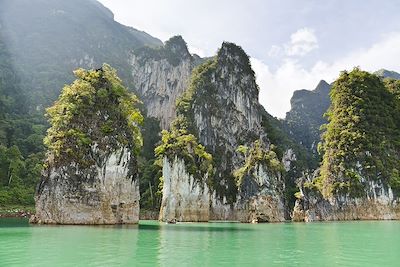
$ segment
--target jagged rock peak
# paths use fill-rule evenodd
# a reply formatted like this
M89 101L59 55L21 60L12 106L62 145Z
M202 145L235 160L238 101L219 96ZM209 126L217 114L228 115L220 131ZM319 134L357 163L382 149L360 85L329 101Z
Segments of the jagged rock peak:
M165 48L171 52L176 55L180 55L183 58L188 58L192 57L189 51L188 50L187 44L182 37L183 36L178 35L172 37L164 43Z
M147 116L156 118L160 120L160 125L162 129L168 129L171 122L176 117L175 108L176 100L187 88L192 70L198 64L202 62L201 58L190 55L186 43L181 36L174 36L165 42L164 46L154 47L143 47L135 50L131 59L133 81L135 88L146 108Z
M320 94L324 96L329 97L329 92L331 88L331 85L326 82L325 80L321 80L318 84L314 90L305 89L295 90L291 99L292 109L293 107L293 105L297 103L300 100L304 100L301 98L305 97L309 97L311 95L316 94Z
M178 66L182 62L187 60L194 61L194 59L188 50L187 45L183 38L180 36L174 36L166 41L163 46L153 47L145 46L134 50L133 52L134 56L137 56L139 61L138 61L140 65L144 65L148 61L161 61L165 59L174 67Z
M318 84L314 91L317 92L328 92L329 94L330 88L331 90L331 86L324 80L321 80Z
M254 76L255 74L251 67L249 57L243 49L239 46L233 43L229 42L223 42L222 46L219 50L217 54L218 63L223 65L227 65L229 67L239 68L246 72L246 73L250 74Z

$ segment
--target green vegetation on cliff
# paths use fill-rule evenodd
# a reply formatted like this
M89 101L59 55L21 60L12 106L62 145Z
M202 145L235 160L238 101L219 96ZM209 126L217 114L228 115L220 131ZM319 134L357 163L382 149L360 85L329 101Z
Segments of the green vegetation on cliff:
M172 164L176 156L183 159L187 167L187 171L198 181L203 182L210 182L208 181L203 181L204 177L211 177L213 170L213 159L211 154L207 153L203 145L199 144L196 137L188 132L188 124L186 119L181 115L174 120L171 126L171 131L162 130L162 143L154 150L159 161L163 161L163 157L167 157Z
M335 81L331 93L332 104L327 113L329 123L324 126L323 142L320 149L323 153L323 159L320 178L315 181L315 185L327 196L342 194L352 196L358 196L364 193L365 182L381 180L385 185L390 184L395 191L399 192L400 186L399 168L400 164L400 112L398 100L393 93L396 82L391 82L388 90L382 80L377 76L356 68L350 72L342 72L339 78Z
M249 58L242 48L232 43L224 42L217 55L198 66L193 70L188 88L177 101L177 110L179 121L175 126L175 130L181 130L192 135L197 138L198 142L204 142L205 150L212 155L214 170L213 175L209 176L209 187L216 192L217 197L225 198L228 203L234 203L239 192L245 177L252 175L257 163L264 164L268 171L274 172L282 170L280 161L274 152L265 148L270 143L265 137L261 137L262 132L261 127L256 127L262 117L262 109L257 101L259 89L255 81L255 74L251 67ZM250 150L243 153L236 151L238 145L247 146ZM244 160L248 155L248 161ZM189 169L194 167L189 165Z
M44 141L48 149L54 157L55 166L72 162L77 163L84 168L97 164L91 154L92 148L111 153L126 147L136 155L138 155L142 146L142 139L139 126L144 119L137 107L139 100L134 94L129 93L116 75L116 71L105 63L102 68L97 70L89 70L79 69L74 72L77 78L72 84L64 87L58 101L51 107L46 110L51 126Z
M120 76L126 84L132 87L131 80L131 68L130 61L132 50L147 45L157 46L162 45L161 41L143 32L123 25L115 21L112 12L97 1L91 0L13 0L9 1L0 1L0 37L7 42L8 48L13 56L14 67L21 79L20 87L29 98L28 106L32 109L50 105L58 96L63 85L71 82L75 79L71 72L79 67L92 68L106 62L118 70Z
M251 147L248 147L241 145L238 147L237 151L241 153L245 156L245 162L243 166L235 171L234 174L238 188L242 187L246 175L250 175L259 165L267 166L267 171L274 175L279 176L284 170L282 163L279 160L276 153L274 152L275 146L273 145L268 149L264 148L261 140L256 140Z

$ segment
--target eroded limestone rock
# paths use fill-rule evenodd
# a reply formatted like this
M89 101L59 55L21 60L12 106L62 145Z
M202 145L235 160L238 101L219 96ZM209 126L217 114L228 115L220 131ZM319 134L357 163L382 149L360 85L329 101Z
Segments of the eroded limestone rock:
M133 224L138 222L139 218L139 193L138 182L132 179L129 173L129 165L131 162L130 154L126 148L119 151L115 152L104 158L99 166L94 166L85 170L81 170L76 164L54 168L50 166L43 174L42 180L37 189L37 193L35 197L36 205L36 214L31 218L31 222L35 223L56 224Z
M162 221L175 221L173 220L184 222L204 222L209 221L210 215L210 194L207 184L202 181L196 181L194 177L187 172L184 161L176 156L172 162L167 158L165 156L163 164L163 196L159 219Z

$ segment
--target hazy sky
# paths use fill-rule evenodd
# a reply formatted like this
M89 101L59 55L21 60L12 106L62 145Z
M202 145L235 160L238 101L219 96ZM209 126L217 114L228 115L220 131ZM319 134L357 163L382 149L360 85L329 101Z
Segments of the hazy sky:
M213 56L223 41L230 41L242 46L252 59L252 64L257 76L257 80L260 87L260 101L271 115L283 118L290 107L290 99L294 90L315 88L319 80L324 79L330 83L337 77L340 71L358 66L371 72L382 68L400 71L400 1L396 0L290 0L196 0L100 0L104 5L112 10L117 21L144 31L164 41L174 35L181 34L186 41L191 52L204 56Z

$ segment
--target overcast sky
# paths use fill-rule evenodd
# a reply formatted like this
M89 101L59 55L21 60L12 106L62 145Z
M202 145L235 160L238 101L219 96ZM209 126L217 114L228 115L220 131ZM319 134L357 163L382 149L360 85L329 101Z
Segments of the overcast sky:
M257 81L260 87L260 101L269 113L282 119L290 108L290 99L294 90L315 88L319 80L323 79L330 83L334 81L340 71L358 66L371 72L383 68L400 71L400 1L396 0L248 0L144 0L99 0L115 14L115 19L119 22L147 32L164 41L175 35L182 35L186 41L191 52L204 56L213 56L223 41L230 41L242 46L252 59L252 64L257 76Z

